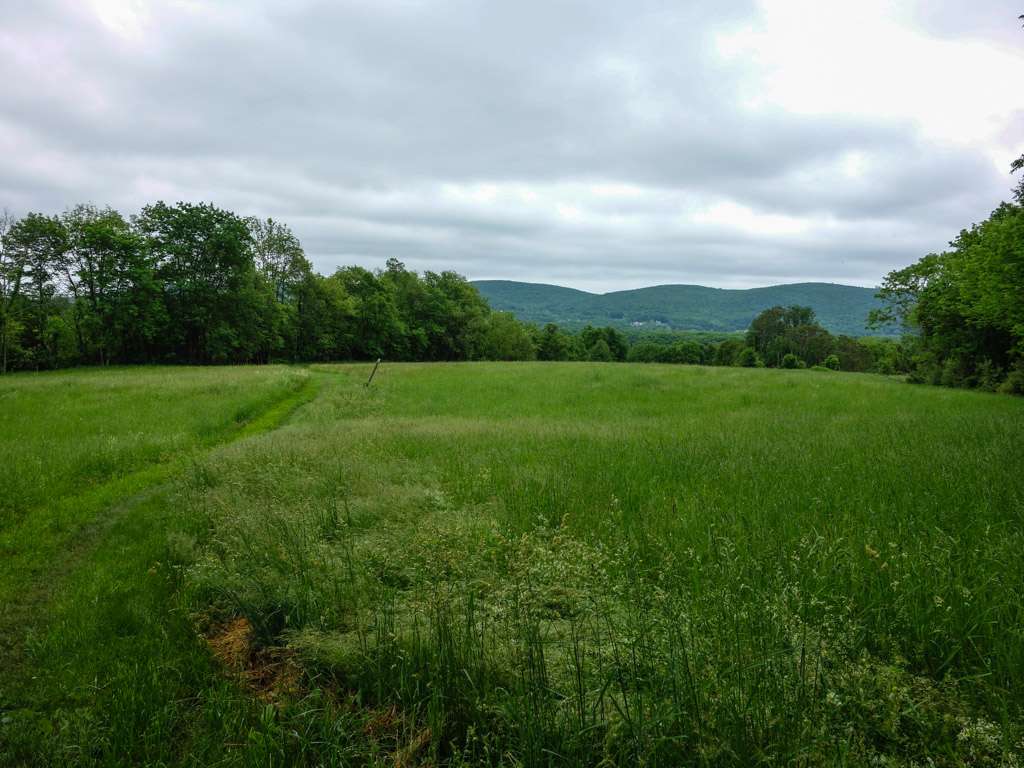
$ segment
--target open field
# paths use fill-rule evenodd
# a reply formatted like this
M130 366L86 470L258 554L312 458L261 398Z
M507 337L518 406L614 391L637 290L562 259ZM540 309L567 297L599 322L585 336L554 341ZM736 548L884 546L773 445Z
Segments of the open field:
M103 369L74 370L42 375L13 375L0 380L0 463L5 468L4 493L0 500L0 528L6 528L28 508L71 494L76 494L112 478L209 442L233 426L243 424L288 390L302 383L301 373L282 368L214 369L165 368Z
M879 376L647 364L386 364L369 390L362 386L369 367L122 370L0 378L0 445L23 500L8 506L0 579L9 596L49 585L43 597L0 616L0 628L16 662L0 672L0 762L18 764L197 764L819 765L1016 765L1024 756L1024 529L1024 400L908 384ZM96 484L78 527L61 525L85 480ZM51 553L31 570L8 567ZM121 474L144 479L121 489Z

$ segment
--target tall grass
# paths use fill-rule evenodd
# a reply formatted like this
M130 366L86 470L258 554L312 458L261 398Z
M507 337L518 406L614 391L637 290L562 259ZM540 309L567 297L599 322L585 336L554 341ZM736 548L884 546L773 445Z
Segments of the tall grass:
M190 604L213 620L244 616L262 647L288 647L303 660L311 686L401 712L413 757L433 762L543 765L1016 764L1024 677L1022 517L1024 510L1024 402L976 393L913 387L879 377L824 373L612 365L389 365L367 390L362 366L321 367L322 394L282 430L217 451L181 484L180 504L206 521L186 580Z
M142 368L84 369L45 373L14 374L0 378L0 464L3 468L3 486L0 495L0 529L10 526L33 507L51 503L68 494L78 494L100 483L207 443L232 427L239 426L301 384L301 372L281 367L245 368Z

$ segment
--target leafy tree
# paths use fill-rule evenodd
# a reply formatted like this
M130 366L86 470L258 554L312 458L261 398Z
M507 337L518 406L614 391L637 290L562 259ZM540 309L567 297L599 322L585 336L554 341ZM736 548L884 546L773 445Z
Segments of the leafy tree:
M775 306L761 312L751 323L746 336L746 345L751 347L770 364L778 365L787 352L795 351L794 346L809 335L808 329L821 328L816 323L814 311L808 307L795 306L787 307ZM794 332L799 328L803 328L803 332Z
M561 331L558 326L552 323L547 323L538 335L536 343L536 355L538 360L553 361L566 360L571 359L571 352L572 342L568 335Z
M697 342L693 341L678 341L669 346L660 357L661 361L674 363L687 364L699 364L703 362L703 346Z
M58 360L58 347L59 323L52 322L61 307L56 279L68 247L67 233L59 218L30 213L10 227L6 239L5 250L12 249L11 263L18 265L20 292L28 304L23 316L24 335L23 346L30 350L34 367L54 367Z
M375 274L361 267L351 266L337 271L330 279L335 280L352 300L354 325L353 342L353 353L356 358L369 359L380 357L395 359L404 359L407 350L406 327L401 319L393 290Z
M170 353L190 362L242 362L258 359L268 340L266 336L273 322L266 316L267 304L261 292L270 290L255 270L249 229L245 221L234 214L209 204L178 203L174 206L159 202L144 208L135 223L143 237L162 287L169 318L166 337L171 345Z
M628 342L623 334L612 327L595 328L588 325L580 333L580 340L590 359L590 353L599 341L604 341L609 350L610 360L617 361L626 361L629 349Z
M829 354L823 362L824 367L836 371L840 370L841 366L840 359L836 354Z
M277 222L271 218L259 219L250 217L245 220L251 242L255 267L271 286L275 298L278 302L286 303L293 299L296 291L313 269L306 257L299 241L287 225Z
M61 265L65 283L73 298L72 315L80 357L83 361L106 363L114 356L126 360L143 358L166 321L162 299L143 240L120 214L112 210L80 205L60 217L68 234L69 246Z
M782 337L774 342L772 347L780 350L783 354L792 353L800 360L812 365L820 364L832 351L834 344L834 339L830 333L819 325L815 324L800 324L786 329Z
M0 212L0 375L7 372L11 354L20 351L19 342L23 327L18 318L19 301L25 273L24 253L15 247L9 236L15 221L6 209Z
M480 349L487 331L486 322L490 309L475 287L463 277L452 271L437 273L428 271L424 275L424 284L438 307L434 326L435 330L430 336L430 347L431 359L449 360L472 359L480 356Z
M663 362L665 346L649 341L643 341L631 346L627 358L631 362L639 362L646 363Z
M917 264L888 274L878 295L888 304L871 318L876 322L897 320L910 333L905 343L913 348L911 358L911 380L957 386L990 385L996 371L1010 372L1024 360L1024 206L1004 203L985 221L961 232L947 252L925 256Z
M517 320L513 314L506 312L493 312L488 317L479 352L481 359L498 360L535 360L536 354L532 339L525 326Z
M844 335L834 338L831 352L825 358L823 363L826 367L830 367L828 361L831 357L835 357L837 362L836 370L859 372L871 371L875 369L875 358L868 344ZM892 344L889 340L880 340L877 344Z
M984 222L961 234L953 243L956 256L948 261L952 281L958 286L960 308L969 325L976 329L989 329L996 334L1005 334L1005 341L1013 345L1009 351L1015 355L1024 355L1024 207L1004 203Z
M342 281L310 273L294 288L294 301L293 336L286 341L294 361L326 361L352 359L355 355L356 305L345 289Z
M918 323L915 314L921 295L935 280L940 273L942 258L936 254L929 254L915 264L903 269L890 272L884 279L881 287L876 296L886 304L870 312L868 318L868 327L875 329L881 329L891 326L895 326L905 331L914 327Z
M732 366L736 364L737 357L745 347L744 342L738 339L728 339L718 344L714 351L713 364L720 366Z
M598 362L610 362L614 360L613 354L605 338L600 337L595 340L593 344L588 350L588 360Z

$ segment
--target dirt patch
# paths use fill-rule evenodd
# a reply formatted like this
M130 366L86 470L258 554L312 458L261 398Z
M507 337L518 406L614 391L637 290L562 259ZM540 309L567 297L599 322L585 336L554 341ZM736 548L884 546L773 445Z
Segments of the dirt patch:
M294 652L284 648L257 648L252 626L246 618L237 618L210 627L203 635L212 653L225 669L258 698L269 703L276 703L285 699L294 698L302 693L301 671ZM390 755L395 768L410 768L432 764L427 753L433 739L430 728L418 727L405 719L399 708L392 706L378 709L360 708L365 716L363 731L368 740L376 744ZM327 692L338 705L345 706L346 698L328 688ZM350 699L347 707L356 707Z
M253 631L250 622L244 618L236 618L224 624L213 627L205 635L206 642L212 653L224 667L234 673L242 683L264 701L275 701L284 697L294 697L300 690L301 672L291 652L283 648L258 649L253 642Z
M393 755L395 768L410 768L423 765L420 760L421 754L431 744L432 736L430 728L424 728L413 735L409 742L396 751Z

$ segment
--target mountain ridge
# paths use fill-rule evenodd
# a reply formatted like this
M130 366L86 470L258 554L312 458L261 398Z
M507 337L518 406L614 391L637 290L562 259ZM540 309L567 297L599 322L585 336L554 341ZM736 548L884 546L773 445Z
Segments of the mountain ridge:
M504 280L478 280L473 283L494 309L511 312L524 321L541 324L551 322L573 329L589 324L652 330L681 330L731 332L744 330L759 312L771 306L800 304L814 309L821 324L831 332L856 336L878 333L866 328L867 313L881 304L874 296L876 289L821 282L795 283L744 289L715 288L689 284L667 284L602 293L593 293L565 286Z

